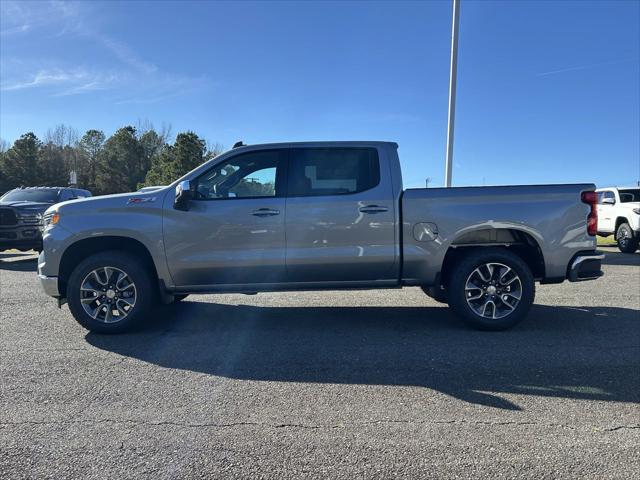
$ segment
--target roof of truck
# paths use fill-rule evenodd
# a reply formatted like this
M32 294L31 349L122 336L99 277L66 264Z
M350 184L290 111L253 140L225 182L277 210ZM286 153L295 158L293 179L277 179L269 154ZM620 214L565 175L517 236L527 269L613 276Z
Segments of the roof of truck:
M285 142L264 143L256 144L243 144L234 148L234 150L246 148L267 147L271 148L278 147L314 146L323 147L332 146L375 145L389 145L397 148L398 146L397 142L385 141L369 141L357 140L349 141L342 140L338 141L307 141Z

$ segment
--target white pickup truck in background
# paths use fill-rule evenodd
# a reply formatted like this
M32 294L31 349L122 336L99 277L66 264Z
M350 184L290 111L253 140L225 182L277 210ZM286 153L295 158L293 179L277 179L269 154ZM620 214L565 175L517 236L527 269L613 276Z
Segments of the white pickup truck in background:
M633 253L638 249L640 242L640 187L609 187L595 190L598 194L598 228L598 235L606 237L614 235L621 253Z

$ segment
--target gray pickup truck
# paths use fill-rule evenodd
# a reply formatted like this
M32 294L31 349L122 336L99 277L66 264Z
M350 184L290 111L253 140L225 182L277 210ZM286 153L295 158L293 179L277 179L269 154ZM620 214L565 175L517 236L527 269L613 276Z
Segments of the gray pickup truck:
M526 315L534 300L535 282L550 283L595 279L601 276L602 255L595 250L597 221L595 185L589 184L417 189L403 190L396 143L383 142L313 142L238 146L200 166L172 184L150 192L112 195L56 204L45 213L44 248L38 260L38 275L46 293L67 304L77 321L92 332L112 333L124 331L148 315L154 304L176 302L193 293L235 292L244 293L325 289L371 289L419 286L436 301L445 302L463 319L480 329L499 330L513 326Z

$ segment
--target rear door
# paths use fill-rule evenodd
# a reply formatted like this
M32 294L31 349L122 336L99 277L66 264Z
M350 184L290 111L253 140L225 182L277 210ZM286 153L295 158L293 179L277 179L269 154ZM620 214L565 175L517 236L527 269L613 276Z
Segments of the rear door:
M166 202L163 224L164 237L168 266L176 286L192 286L270 283L282 282L285 278L285 233L284 229L285 209L284 187L286 187L286 149L266 149L238 154L214 166L195 180L195 198L190 202L188 211L175 210ZM173 203L173 195L167 200Z
M319 282L368 281L397 279L394 224L395 216L392 188L388 169L383 174L380 154L375 147L321 147L291 148L289 158L289 166L286 225L286 257L287 279L292 282Z

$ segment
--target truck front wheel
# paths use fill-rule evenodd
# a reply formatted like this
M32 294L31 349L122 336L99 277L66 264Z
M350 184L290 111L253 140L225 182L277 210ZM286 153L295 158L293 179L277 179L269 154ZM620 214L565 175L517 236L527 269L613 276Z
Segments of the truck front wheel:
M67 283L67 299L70 310L74 317L84 328L97 333L120 333L129 329L144 318L151 310L154 294L153 283L148 270L138 258L121 251L108 251L92 255L81 262L72 272Z
M471 250L466 254L453 266L447 289L449 307L467 323L481 330L502 330L512 327L526 316L533 302L535 294L534 278L527 264L517 255L503 248L481 248Z
M634 253L638 247L640 239L634 236L634 233L628 223L622 223L618 228L616 234L616 238L619 250L624 253Z

